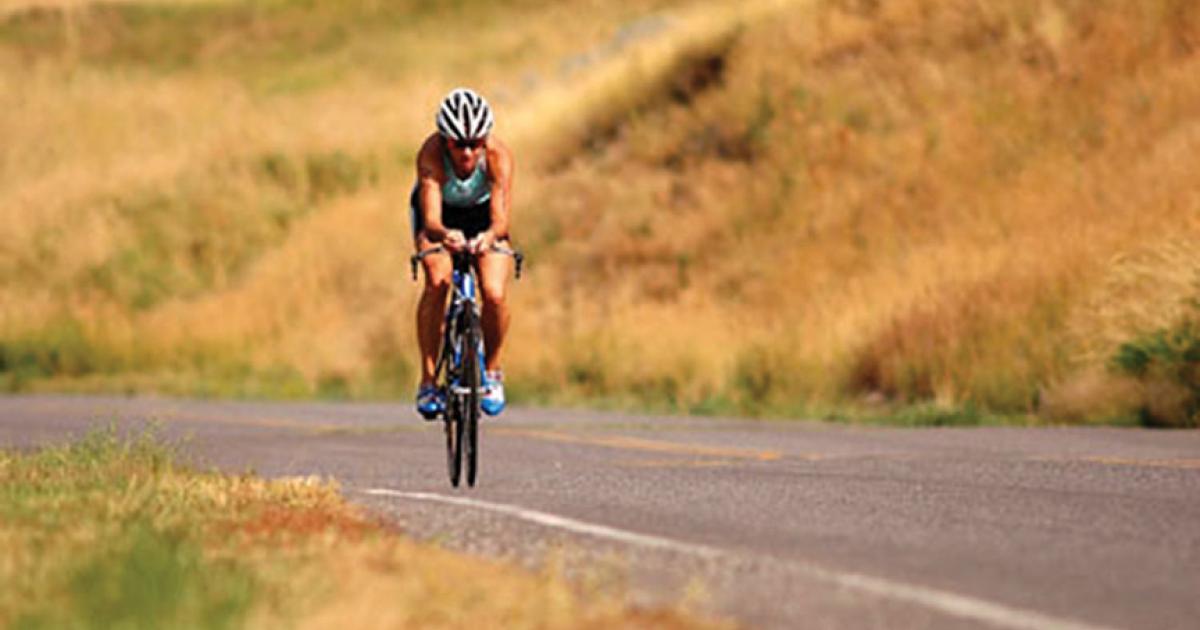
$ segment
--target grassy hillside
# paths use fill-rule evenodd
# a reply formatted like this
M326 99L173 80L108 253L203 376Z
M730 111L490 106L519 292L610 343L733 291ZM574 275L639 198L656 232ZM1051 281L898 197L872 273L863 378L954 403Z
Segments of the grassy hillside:
M969 420L993 412L1035 414L1054 420L1112 418L1159 399L1156 383L1122 380L1107 369L1119 347L1152 330L1175 330L1200 316L1200 181L1195 176L1200 133L1200 11L1186 2L828 2L755 27L738 39L706 88L631 116L626 126L536 185L526 218L566 301L541 295L525 334L552 331L530 373L549 374L545 395L630 396L640 401L667 401L676 408L801 413L834 405L870 414L916 403L915 421ZM1199 344L1185 331L1162 357L1176 396L1193 401L1161 413L1157 421L1195 422Z
M529 2L507 3L244 2L158 3L83 6L75 11L37 10L10 15L0 27L0 136L0 218L10 231L0 248L0 323L4 379L17 389L48 377L177 389L254 394L364 393L363 371L384 370L383 386L407 390L410 285L407 281L407 188L412 184L411 155L430 128L436 101L454 84L482 85L498 104L511 108L572 78L571 56L610 44L648 12L670 3Z
M1185 1L826 1L789 3L521 2L498 6L469 2L382 9L371 3L141 5L85 10L79 37L61 13L33 12L8 18L0 30L0 80L29 89L1 91L0 131L18 140L0 148L0 212L17 233L0 246L0 333L8 387L121 387L268 395L407 395L412 380L414 288L403 278L407 248L403 211L411 149L426 130L431 104L453 83L474 84L496 96L500 128L518 144L517 233L534 264L513 295L517 308L508 367L514 397L526 401L648 407L673 411L874 416L899 410L919 423L977 420L996 412L1059 421L1141 417L1148 422L1195 423L1200 375L1200 179L1200 9ZM458 21L472 36L449 41L442 35L448 18L487 11L490 19Z

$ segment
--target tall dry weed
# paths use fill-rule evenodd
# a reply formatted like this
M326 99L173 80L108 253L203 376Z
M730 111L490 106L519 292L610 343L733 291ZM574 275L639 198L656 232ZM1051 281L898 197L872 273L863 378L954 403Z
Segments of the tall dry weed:
M1109 361L1118 347L1140 335L1178 325L1194 314L1196 300L1200 300L1200 243L1192 225L1191 235L1179 234L1140 244L1135 250L1117 253L1109 261L1102 278L1090 295L1080 301L1071 323L1071 332L1077 349L1076 360L1084 364L1097 366Z

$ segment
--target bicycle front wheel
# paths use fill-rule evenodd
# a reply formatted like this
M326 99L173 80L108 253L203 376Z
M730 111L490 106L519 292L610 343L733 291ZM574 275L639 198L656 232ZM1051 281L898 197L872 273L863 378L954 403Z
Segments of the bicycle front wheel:
M462 441L466 457L466 473L468 485L474 487L476 479L478 455L478 423L480 411L481 365L482 358L478 350L483 346L479 318L473 309L467 308L465 315L464 338L465 348L463 364L462 380L467 392L463 397L462 421L465 426L461 428Z
M448 471L451 484L456 487L459 485L461 474L463 458L462 444L464 423L462 417L462 406L457 397L451 396L447 402L448 406L444 422L444 427L446 438Z

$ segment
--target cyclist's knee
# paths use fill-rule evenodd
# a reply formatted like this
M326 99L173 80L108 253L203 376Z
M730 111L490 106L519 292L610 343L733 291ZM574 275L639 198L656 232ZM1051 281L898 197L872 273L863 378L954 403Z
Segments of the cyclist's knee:
M481 262L479 269L480 273L480 287L483 299L485 304L502 305L506 298L511 263L508 258L500 255L490 255Z
M449 289L451 282L451 273L447 271L443 273L441 270L432 270L427 268L425 277L424 292L428 294L439 295L444 295Z
M507 287L503 278L499 279L485 279L482 283L481 288L485 304L495 305L499 305L503 304L506 298Z
M434 255L425 258L422 262L425 280L424 291L428 293L444 294L448 289L451 283L452 273L452 266L446 256Z

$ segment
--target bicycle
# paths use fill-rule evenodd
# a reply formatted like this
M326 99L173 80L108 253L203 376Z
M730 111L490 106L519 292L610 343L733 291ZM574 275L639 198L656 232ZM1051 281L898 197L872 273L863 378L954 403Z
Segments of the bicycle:
M478 423L480 412L481 379L486 363L486 356L480 324L480 307L477 297L474 252L464 251L453 254L452 293L447 305L442 342L435 369L435 384L446 403L441 415L446 436L448 469L451 485L459 486L465 453L467 484L474 487L476 479L478 452ZM514 257L515 277L520 279L524 260L522 252L494 244L489 251ZM410 259L412 277L416 282L418 263L427 256L447 251L439 245L414 254Z

